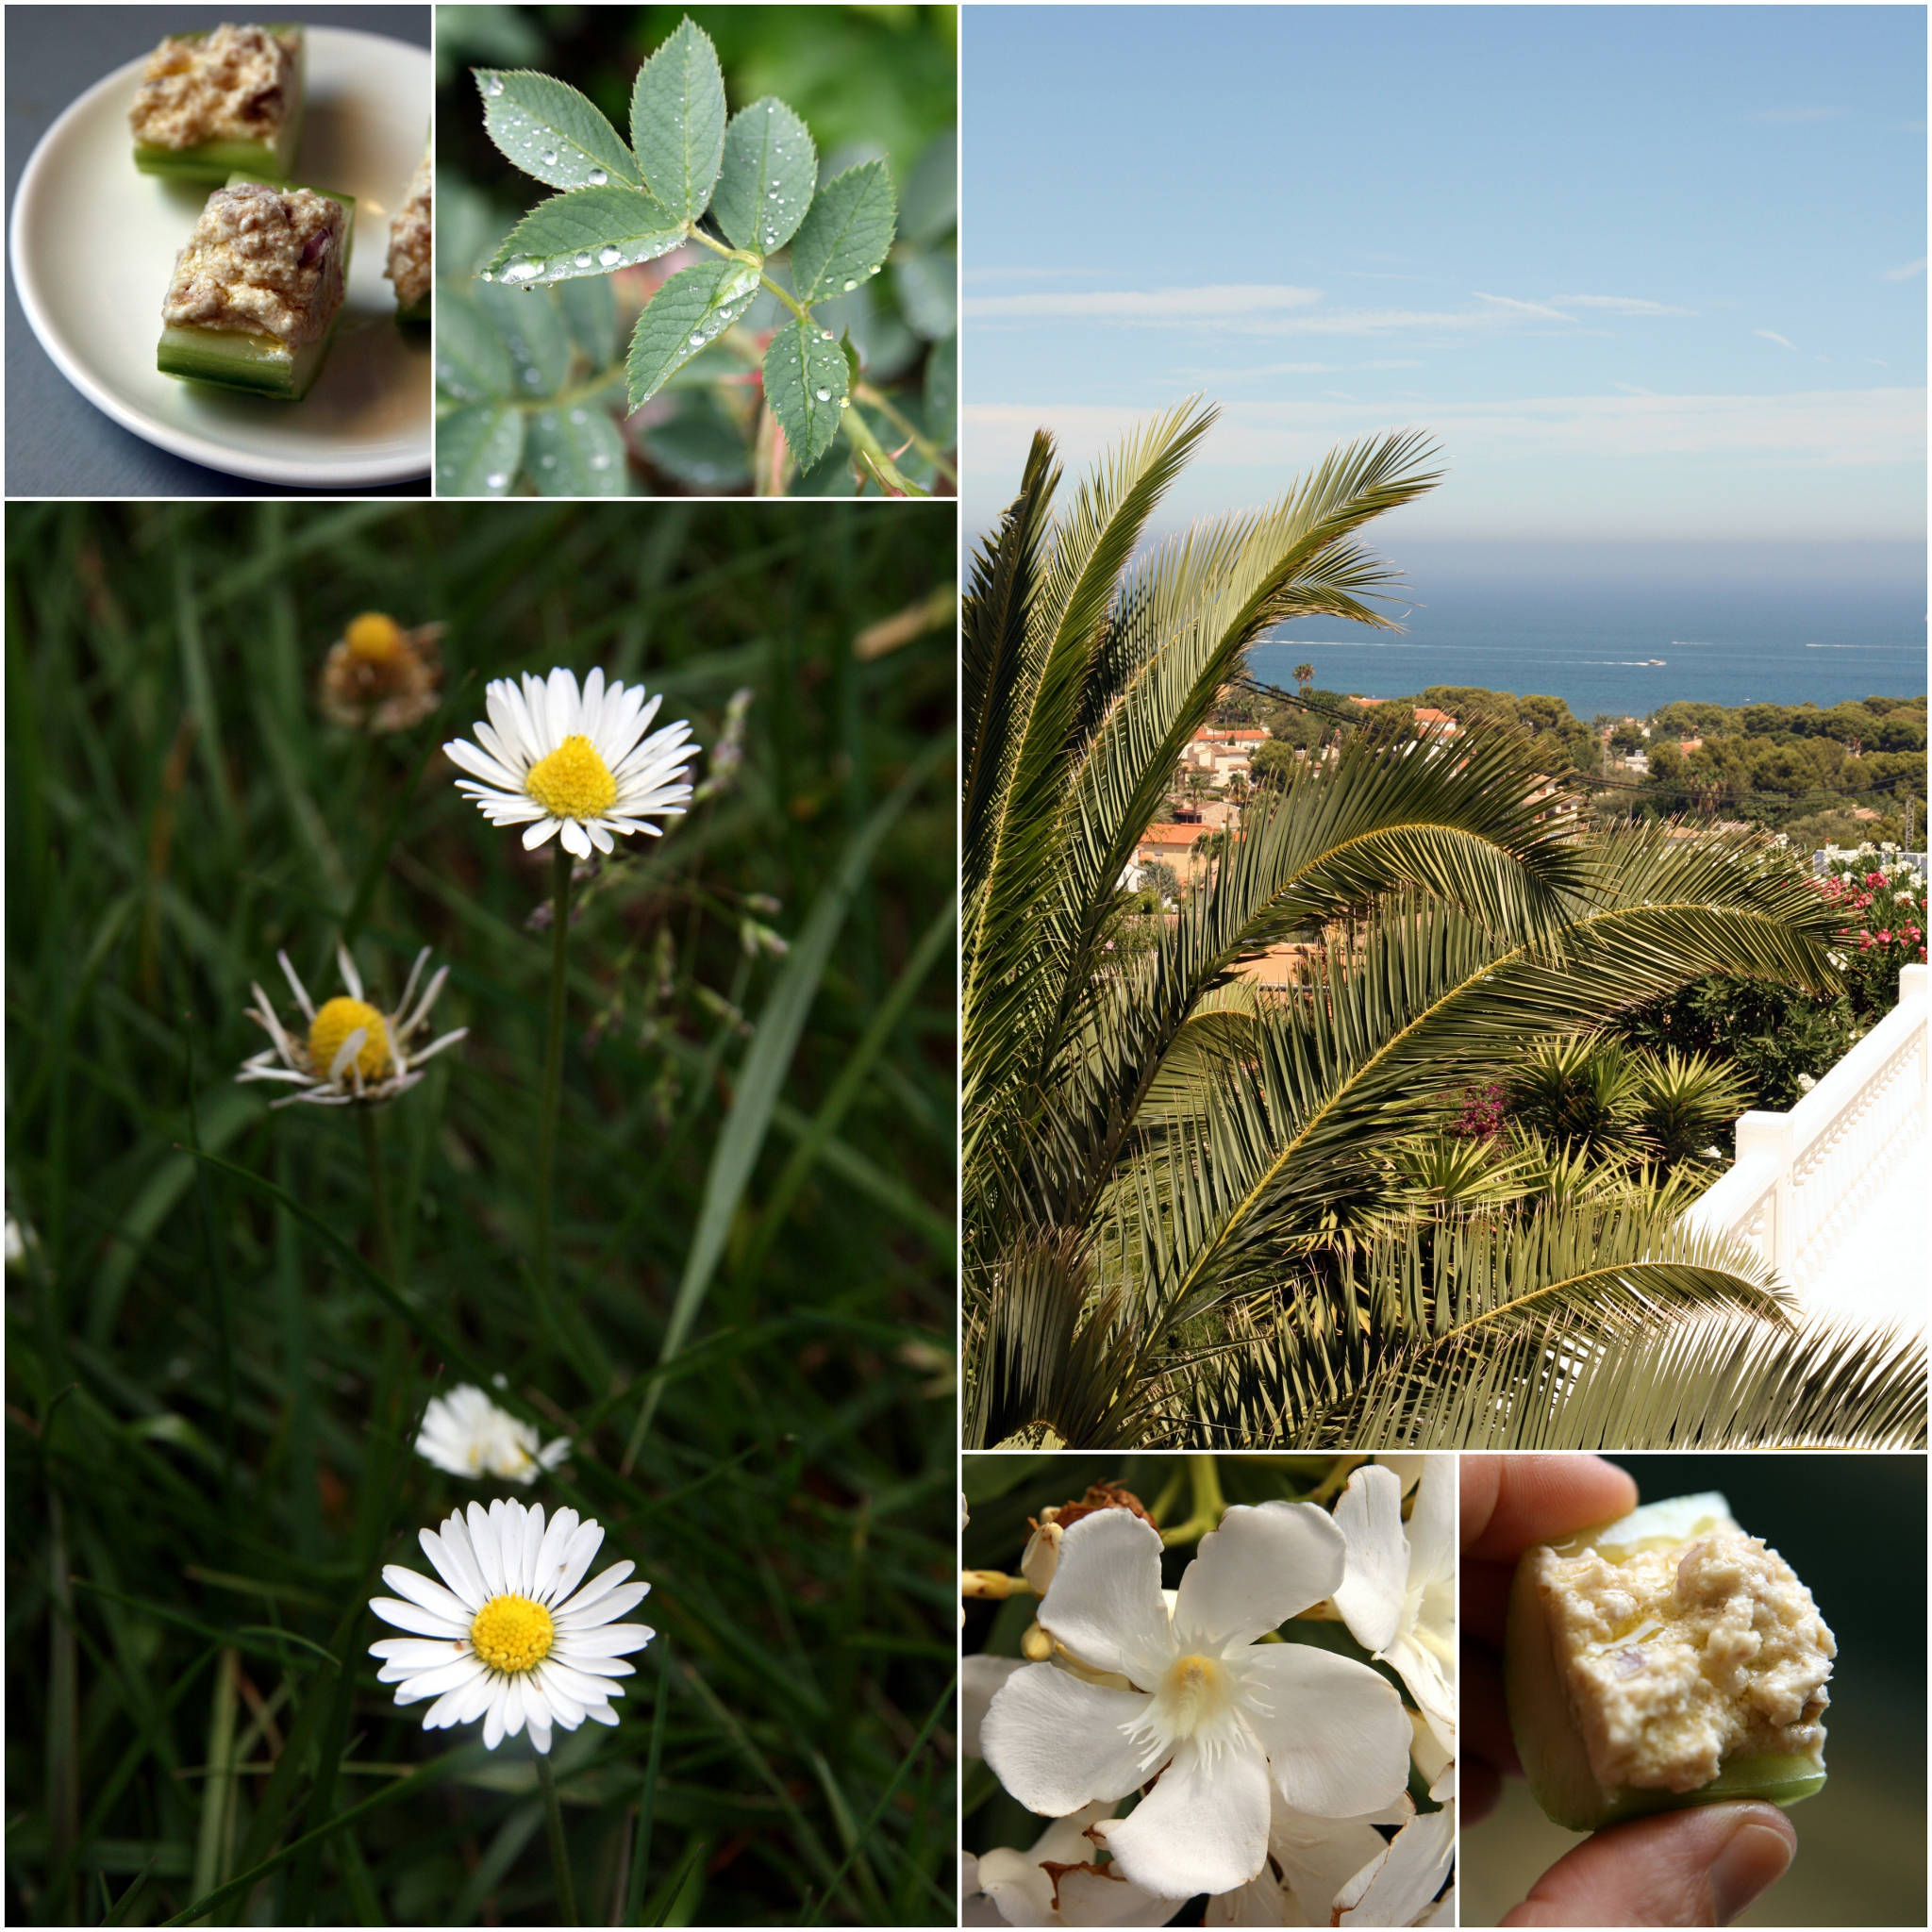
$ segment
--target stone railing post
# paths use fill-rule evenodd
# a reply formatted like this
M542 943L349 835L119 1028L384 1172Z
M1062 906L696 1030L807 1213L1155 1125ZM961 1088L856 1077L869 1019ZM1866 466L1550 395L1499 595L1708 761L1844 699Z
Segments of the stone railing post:
M1740 1116L1736 1124L1736 1158L1740 1167L1748 1160L1763 1159L1776 1175L1770 1194L1763 1258L1782 1277L1789 1280L1796 1259L1796 1235L1794 1193L1795 1140L1794 1124L1791 1114L1753 1110Z

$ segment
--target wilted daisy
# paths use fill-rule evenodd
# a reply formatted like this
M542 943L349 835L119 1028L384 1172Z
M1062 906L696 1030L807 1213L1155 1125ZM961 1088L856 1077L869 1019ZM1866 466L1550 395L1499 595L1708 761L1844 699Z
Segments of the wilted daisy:
M479 1387L463 1383L427 1404L415 1451L440 1469L472 1478L488 1475L529 1485L541 1470L552 1469L571 1453L568 1439L559 1439L541 1448L536 1428L496 1406Z
M423 1719L425 1730L482 1720L484 1743L491 1749L526 1726L536 1751L548 1753L554 1725L573 1731L587 1718L614 1727L618 1719L609 1700L625 1693L614 1678L634 1674L623 1657L642 1648L656 1634L650 1627L615 1622L641 1602L650 1586L625 1582L635 1565L622 1560L578 1589L604 1538L601 1524L562 1507L546 1524L543 1508L498 1499L486 1510L475 1502L418 1537L441 1584L397 1565L385 1566L382 1579L403 1598L372 1598L371 1608L386 1622L412 1635L374 1642L369 1653L383 1660L377 1680L394 1685L398 1707L433 1699Z
M276 955L307 1025L307 1031L285 1029L258 983L251 986L257 1004L246 1012L267 1030L275 1045L245 1062L237 1080L287 1082L301 1090L272 1105L284 1106L300 1100L324 1105L384 1101L405 1092L423 1078L420 1068L429 1058L466 1037L467 1028L458 1028L414 1051L409 1041L424 1026L447 976L448 967L439 969L412 1008L418 982L430 953L427 947L418 954L397 1008L386 1015L367 1001L359 973L345 948L338 947L338 965L346 991L316 1008L284 951Z
M647 699L642 687L606 682L601 667L591 668L580 692L575 674L559 666L544 680L525 673L520 686L508 679L492 680L486 691L487 721L474 726L476 743L455 739L443 749L471 777L457 782L494 824L525 824L525 849L534 849L557 833L564 849L578 858L613 851L613 835L662 832L650 819L682 814L692 792L684 769L694 751L687 721L679 721L645 737L662 696Z
M439 623L406 630L385 613L368 612L353 619L326 657L319 684L322 711L334 722L378 734L404 729L428 715L438 704L441 675L436 646L444 627Z

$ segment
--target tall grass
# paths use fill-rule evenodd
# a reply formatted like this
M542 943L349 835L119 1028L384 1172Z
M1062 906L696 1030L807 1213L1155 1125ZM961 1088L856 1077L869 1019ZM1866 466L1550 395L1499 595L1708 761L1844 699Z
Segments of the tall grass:
M565 1855L585 1920L608 1924L950 1923L954 1781L941 1731L952 1674L954 1006L951 628L859 653L854 638L953 579L952 519L909 506L398 506L14 507L7 521L8 1209L32 1234L7 1281L7 1904L10 1919L69 1924L556 1924L559 1904L528 1742L485 1752L475 1729L429 1734L375 1682L368 1600L384 1561L425 1568L414 1533L474 1495L577 1506L654 1587L619 1728L557 1734ZM555 1211L558 1319L540 1322L532 1186L551 935L532 924L550 870L464 802L437 746L478 718L488 678L556 663L644 680L713 747L734 691L752 691L743 765L660 841L639 839L575 893ZM370 1167L350 1109L266 1108L276 1090L233 1085L236 1064L266 1042L242 1014L252 978L281 1002L275 948L331 991L337 939L347 936L380 1006L425 942L454 969L436 1021L471 1033L375 1122L394 1252L379 1239ZM443 708L414 731L374 741L322 722L312 687L326 643L366 608L448 625ZM574 1457L530 1490L447 1477L412 1453L416 1419L434 1390L502 1373L501 1400L577 1441Z

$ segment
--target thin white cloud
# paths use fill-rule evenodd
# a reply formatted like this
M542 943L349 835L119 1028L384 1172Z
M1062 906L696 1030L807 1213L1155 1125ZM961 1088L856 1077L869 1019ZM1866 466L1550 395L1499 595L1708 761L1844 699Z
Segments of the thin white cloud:
M1338 439L1402 426L1432 431L1457 465L1498 461L1746 457L1762 465L1819 470L1898 465L1923 470L1925 459L1926 391L1921 387L1748 395L1557 396L1491 403L1437 403L1398 419L1385 402L1230 402L1212 436L1208 458L1215 463L1289 471L1316 458ZM963 411L973 475L1016 474L1031 433L1043 425L1057 432L1070 466L1086 461L1133 428L1145 412L1133 407L968 405Z
M1321 362L1279 362L1231 369L1200 365L1181 365L1174 373L1181 377L1213 384L1261 379L1280 375L1309 375L1345 373L1352 371L1384 371L1417 368L1423 366L1417 358L1377 358L1364 361L1343 364Z
M1265 316L1309 306L1322 300L1322 291L1288 285L1210 285L1150 291L1066 291L972 297L965 304L969 314L983 318L1081 319L1185 325L1242 317Z
M1761 327L1752 330L1755 336L1767 340L1787 349L1795 351L1796 345L1786 337L1773 330Z
M1890 281L1904 281L1924 275L1928 263L1924 257L1900 266L1882 271L1880 278Z
M1841 107L1814 107L1774 108L1761 111L1751 117L1762 123L1791 125L1814 124L1841 117L1845 111Z
M1628 395L1642 397L1653 396L1657 393L1654 390L1620 381L1612 384L1613 388Z
M966 268L963 278L969 282L1025 282L1090 278L1101 274L1101 270L1063 266L1029 267L994 265Z
M1646 298L1579 294L1551 296L1550 301L1558 308L1578 308L1628 316L1691 316L1697 311L1667 305Z
M1495 305L1499 308L1541 319L1568 323L1574 319L1556 308L1541 304L1474 291L1477 300Z

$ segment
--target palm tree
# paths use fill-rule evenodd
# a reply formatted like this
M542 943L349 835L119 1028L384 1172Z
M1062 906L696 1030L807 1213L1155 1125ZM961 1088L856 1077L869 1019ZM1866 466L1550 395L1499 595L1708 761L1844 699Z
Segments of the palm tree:
M1103 952L1114 885L1181 752L1259 636L1288 619L1318 615L1394 628L1374 607L1398 580L1355 540L1364 524L1432 488L1431 450L1407 435L1337 449L1274 506L1141 547L1150 516L1213 418L1191 404L1149 424L1109 455L1058 512L1053 443L1036 436L1014 501L976 558L963 620L963 1165L969 1441L1058 1440L1073 1444L1592 1442L1908 1440L1924 1429L1922 1349L1794 1325L1784 1291L1738 1247L1683 1230L1680 1189L1576 1177L1558 1157L1500 1205L1428 1178L1460 1091L1542 1038L1586 1033L1618 1009L1712 973L1832 985L1822 902L1778 854L1754 839L1674 840L1655 829L1584 839L1574 806L1536 799L1523 741L1500 727L1473 726L1449 751L1365 740L1257 794L1243 827L1155 946L1126 961ZM1313 928L1337 933L1292 992L1263 1000L1235 971L1274 941Z
M1292 675L1300 693L1306 697L1312 685L1314 675L1314 667L1307 662L1294 667Z

